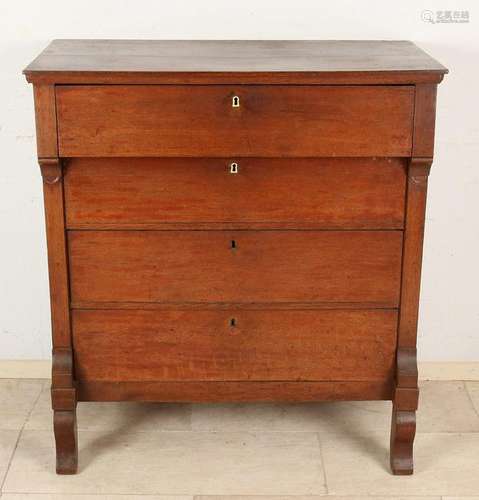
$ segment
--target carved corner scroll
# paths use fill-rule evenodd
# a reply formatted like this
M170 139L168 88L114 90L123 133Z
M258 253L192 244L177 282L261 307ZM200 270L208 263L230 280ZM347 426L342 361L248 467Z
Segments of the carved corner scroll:
M410 160L408 171L408 178L412 185L417 185L421 186L426 187L428 178L432 164L433 159L428 157L424 158L419 158L415 157Z
M63 176L63 170L61 161L57 158L41 158L38 160L40 167L41 173L44 184L55 184L61 180Z

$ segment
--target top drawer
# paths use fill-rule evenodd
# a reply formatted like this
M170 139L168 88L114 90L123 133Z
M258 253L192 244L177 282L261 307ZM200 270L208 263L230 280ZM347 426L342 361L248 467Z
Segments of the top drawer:
M319 86L191 85L145 85L75 86L61 85L56 87L59 143L59 154L64 157L99 156L238 156L275 157L388 156L405 157L411 154L414 90L413 86Z

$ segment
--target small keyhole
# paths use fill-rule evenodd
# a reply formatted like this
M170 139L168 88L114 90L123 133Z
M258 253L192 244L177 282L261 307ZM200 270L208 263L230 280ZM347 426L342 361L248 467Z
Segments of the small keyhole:
M231 240L231 247L232 249L236 249L237 247L236 242L235 240Z
M236 320L235 318L231 318L230 321L230 326L233 327L231 328L236 327Z
M236 108L240 106L240 101L238 96L233 96L232 101L232 107Z
M233 174L237 174L238 172L238 164L235 162L230 164L230 173Z

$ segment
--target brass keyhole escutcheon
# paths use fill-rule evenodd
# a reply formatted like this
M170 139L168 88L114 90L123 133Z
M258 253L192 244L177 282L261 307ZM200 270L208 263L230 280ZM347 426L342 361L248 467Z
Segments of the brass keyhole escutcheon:
M230 173L233 174L237 174L239 171L239 167L238 163L234 162L230 164Z
M240 100L239 96L236 96L236 95L232 97L232 107L235 108L239 108L240 106Z

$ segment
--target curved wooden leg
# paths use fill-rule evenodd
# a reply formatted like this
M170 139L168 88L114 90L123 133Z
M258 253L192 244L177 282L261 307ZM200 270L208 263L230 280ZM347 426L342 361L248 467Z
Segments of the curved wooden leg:
M54 431L56 446L56 470L57 474L74 474L77 472L78 462L77 434L76 414L76 410L54 410Z
M418 405L418 400L419 392L417 382L417 373L416 348L399 348L397 354L396 387L394 393L391 429L390 452L390 463L393 474L398 475L408 475L413 474L413 446L416 430L416 412Z
M73 474L77 473L78 461L77 434L76 413L77 400L73 380L73 361L72 350L65 348L60 349L58 348L53 350L52 381L52 407L54 411L54 431L56 447L56 472L59 474Z
M398 475L408 475L413 474L413 446L416 429L416 411L402 411L393 406L391 429L390 454L390 463L393 474Z

